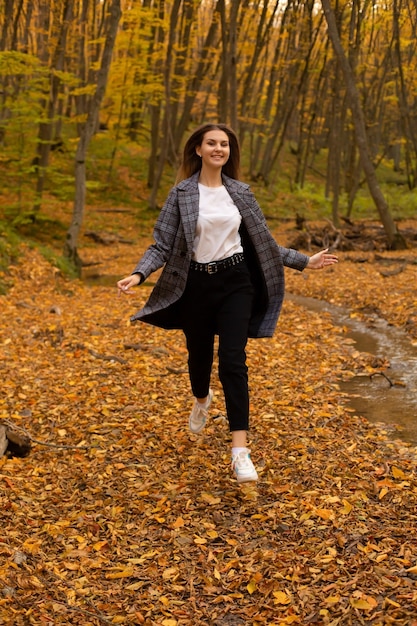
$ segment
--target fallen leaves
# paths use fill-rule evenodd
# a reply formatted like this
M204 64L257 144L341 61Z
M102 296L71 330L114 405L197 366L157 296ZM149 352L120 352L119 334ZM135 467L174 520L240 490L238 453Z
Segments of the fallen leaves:
M217 625L393 623L408 626L417 612L417 550L414 538L417 495L414 452L410 446L400 446L382 436L379 429L346 409L337 381L342 372L358 363L351 346L327 318L287 304L273 340L248 342L251 389L251 453L260 476L259 485L237 485L230 472L229 439L220 385L214 370L213 418L200 438L187 433L190 394L182 334L126 324L130 312L143 302L150 288L143 287L132 300L118 299L111 288L62 281L34 251L28 251L24 266L33 268L29 281L22 265L14 270L20 286L1 299L2 322L0 326L1 372L0 419L12 421L36 440L27 458L0 458L0 622L17 624L136 624L172 626ZM336 294L341 287L331 276Z
M290 604L291 602L291 598L285 592L277 591L278 592L273 592L274 604L285 605Z
M352 595L350 599L350 603L354 608L369 611L376 608L378 605L378 601L374 598L359 591L355 591Z

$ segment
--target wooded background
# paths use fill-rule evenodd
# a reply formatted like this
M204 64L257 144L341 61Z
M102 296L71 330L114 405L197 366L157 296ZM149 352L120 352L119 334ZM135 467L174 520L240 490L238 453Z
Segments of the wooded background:
M409 190L417 185L417 127L416 38L417 5L411 0L389 0L385 4L354 0L316 3L311 0L229 0L0 0L0 170L3 176L22 184L33 180L33 198L29 213L36 220L56 152L62 151L75 162L74 186L75 190L74 215L66 243L68 255L76 260L76 249L85 198L85 183L88 146L100 130L112 133L113 145L109 168L115 167L117 154L128 141L148 146L147 177L149 207L155 207L165 167L177 165L183 139L194 126L207 121L223 121L236 128L245 153L245 178L270 185L282 175L282 163L288 153L293 157L292 185L303 188L308 172L316 169L325 182L325 196L332 199L334 224L339 222L339 199L343 193L347 199L347 218L351 215L354 199L363 181L367 182L391 244L395 244L397 233L374 172L384 162ZM29 214L27 204L18 209Z

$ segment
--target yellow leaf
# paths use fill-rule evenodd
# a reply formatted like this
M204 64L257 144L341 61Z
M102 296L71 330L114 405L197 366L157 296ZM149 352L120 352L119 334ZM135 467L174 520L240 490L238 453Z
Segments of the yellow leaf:
M108 544L108 542L107 540L103 540L95 543L93 545L94 550L99 551L106 545Z
M196 538L195 536L194 543L196 543L198 545L206 544L207 542L208 541L204 538L197 536Z
M417 574L417 564L407 569L406 571L412 573Z
M32 583L35 587L40 589L45 587L44 586L43 583L35 576L30 576L29 578L31 585Z
M27 539L23 544L22 548L23 548L24 553L26 551L32 553L30 554L34 554L37 553L43 541L39 540Z
M201 499L211 505L219 504L221 502L221 498L213 496L212 494L205 492L203 492L201 496Z
M326 603L331 604L337 604L340 600L340 596L338 595L334 595L336 596L330 596L326 599L325 600Z
M79 547L80 549L82 544L84 548L86 544L87 546L87 542L84 536L80 535L76 535L72 538L74 538L78 541L79 545Z
M156 550L152 550L143 554L139 557L128 559L129 563L133 564L143 564L145 560L150 559L151 559L160 553Z
M366 610L370 610L372 607L368 602L366 599L355 599L351 601L351 604L354 608L359 609Z
M381 489L379 493L379 500L380 500L387 494L389 490L385 487Z
M343 498L343 503L344 505L340 512L343 515L347 515L351 512L353 507L349 502L348 500L344 499Z
M353 607L357 609L368 610L372 610L377 606L377 602L374 598L370 596L362 595L362 597L354 598L355 597L350 598L350 602Z
M124 616L114 616L111 623L118 624L124 623L126 621L126 617Z
M165 596L161 596L160 595L159 600L166 608L170 603L170 599Z
M247 500L256 501L258 497L258 493L257 484L256 482L248 482L244 483L240 483L240 489L241 490L243 499Z
M213 530L209 530L207 533L208 536L212 539L214 539L218 537L218 535L217 531Z
M274 604L281 604L285 605L290 603L291 602L291 598L284 592L278 591L280 592L273 592L274 600Z
M214 569L214 576L217 580L221 580L221 575L219 571L215 568Z
M178 623L176 619L170 618L166 619L165 618L162 622L162 626L177 626Z
M404 472L398 468L394 466L391 468L392 472L392 473L395 478L406 479L406 476Z
M65 594L66 592L67 601L70 605L75 604L76 598L75 590L71 589L68 590L66 590Z
M253 579L248 583L247 587L247 591L248 589L249 594L253 594L257 587L256 583Z
M125 588L129 590L135 591L139 589L144 586L143 580L138 582L134 583L126 586Z
M63 563L66 569L73 571L75 571L79 569L80 565L78 562L65 562Z
M123 570L106 574L106 579L113 580L122 578L126 578L132 576L134 572L134 568L132 567L127 567L123 569Z
M172 567L165 569L162 575L163 579L166 580L171 579L176 576L178 575L178 568L176 567Z
M326 502L331 503L335 503L340 502L340 500L339 496L330 496L326 498Z

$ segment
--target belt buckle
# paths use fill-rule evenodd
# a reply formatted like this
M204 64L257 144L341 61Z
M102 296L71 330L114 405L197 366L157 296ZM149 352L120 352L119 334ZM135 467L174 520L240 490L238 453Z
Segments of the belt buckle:
M216 262L211 262L207 264L207 270L208 274L213 274L217 273L218 270Z

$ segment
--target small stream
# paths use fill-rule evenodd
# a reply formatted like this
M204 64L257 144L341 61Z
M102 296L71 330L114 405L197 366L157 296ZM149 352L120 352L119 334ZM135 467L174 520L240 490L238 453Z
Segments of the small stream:
M376 356L385 358L390 364L390 368L385 372L389 380L379 375L373 377L359 376L340 384L341 390L349 394L349 404L360 415L372 422L385 423L389 428L394 426L392 436L417 445L417 347L412 345L409 336L401 329L391 326L382 319L377 318L372 321L372 326L358 320L350 318L347 310L313 298L287 294L285 298L310 310L330 313L333 323L348 329L346 336L354 340L356 349L361 352L366 352ZM397 383L391 386L389 381Z
M374 319L371 326L356 319L350 319L348 310L317 299L286 293L286 299L315 312L326 312L330 314L334 324L348 329L346 336L354 340L356 349L385 359L390 362L390 367L386 372L388 379L378 375L371 378L367 376L357 376L347 382L340 383L341 390L349 394L349 404L357 413L372 422L385 423L393 438L399 438L417 446L417 347L412 345L409 336L403 331L390 325L382 319ZM116 282L120 277L96 274L86 274L83 281L90 285L116 287ZM391 386L389 381L400 383Z

